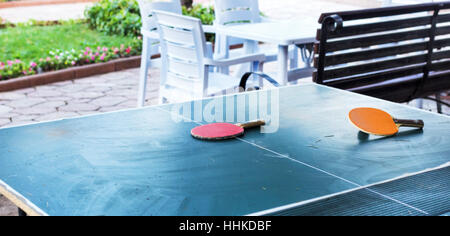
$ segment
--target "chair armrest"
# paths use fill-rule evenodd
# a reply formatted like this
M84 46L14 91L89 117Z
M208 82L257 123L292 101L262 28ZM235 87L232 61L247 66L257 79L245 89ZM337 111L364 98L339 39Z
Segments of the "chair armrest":
M258 72L248 72L243 75L240 82L239 87L243 89L244 92L246 89L246 85L249 77L253 75L256 75L266 80L270 83L276 87L280 87L280 84L272 78L266 74Z
M205 33L216 33L215 28L213 25L203 25L203 29Z
M216 60L208 58L205 58L205 65L223 67L235 65L252 62L263 62L267 59L266 58L264 54L250 54L244 56L226 59L216 59Z
M141 34L145 37L153 39L158 39L160 38L159 34L155 31L151 31L143 29L141 29Z

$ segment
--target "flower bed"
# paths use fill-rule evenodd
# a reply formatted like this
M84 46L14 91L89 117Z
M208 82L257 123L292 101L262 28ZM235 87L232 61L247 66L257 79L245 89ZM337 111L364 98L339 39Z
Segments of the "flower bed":
M0 80L7 80L19 77L63 69L71 67L110 61L114 59L140 55L142 44L142 39L137 37L109 36L91 29L90 30L85 21L79 20L74 21L54 21L48 22L36 21L32 21L25 23L10 25L6 25L4 29L0 29L0 43L2 46L0 49ZM55 47L60 49L55 50Z
M86 48L83 50L62 51L58 50L50 52L48 57L41 58L37 61L33 61L29 63L21 62L23 61L17 59L12 61L0 62L0 80L6 80L22 76L33 75L39 73L63 69L70 67L105 62L115 59L133 56L140 54L140 47L137 45L130 45L128 46L122 45L119 47L114 47L110 48L104 47L97 47L96 49Z
M134 56L130 57L122 58L112 60L108 62L91 64L87 65L70 67L69 68L38 74L25 76L9 80L0 81L0 92L3 92L32 87L42 85L76 79L102 74L124 70L133 68L137 68L140 66L141 58L140 56Z

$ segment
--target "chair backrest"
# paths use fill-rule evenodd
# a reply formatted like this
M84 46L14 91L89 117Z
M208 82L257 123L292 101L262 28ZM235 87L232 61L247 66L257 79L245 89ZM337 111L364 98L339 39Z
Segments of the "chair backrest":
M215 0L215 18L214 25L231 25L251 23L256 23L261 22L261 18L260 13L258 0ZM228 50L222 47L238 44L242 44L245 40L231 37L222 38L216 36L216 45L218 50L216 53L228 54ZM224 50L226 52L220 52Z
M201 91L206 73L203 60L207 56L208 52L206 46L206 41L201 22L199 19L161 11L155 11L154 16L156 20L160 37L161 52L163 63L163 67L161 71L161 77L166 79L166 83L175 87L182 87L187 91ZM178 84L170 84L172 81L177 81ZM181 84L181 81L185 81L185 84Z
M443 90L450 89L450 43L450 2L435 3L372 9L345 12L327 13L322 15L319 21L322 25L322 29L318 31L317 38L320 42L315 45L315 66L317 70L313 76L315 82L380 98L397 102L404 102Z
M180 0L159 1L145 0L138 0L139 7L142 20L142 28L149 31L155 31L157 28L156 23L153 17L153 12L154 10L158 10L170 12L177 14L182 14L182 9Z
M260 12L259 7L258 0L215 0L215 24L222 25L228 25L250 23L257 23L261 21Z

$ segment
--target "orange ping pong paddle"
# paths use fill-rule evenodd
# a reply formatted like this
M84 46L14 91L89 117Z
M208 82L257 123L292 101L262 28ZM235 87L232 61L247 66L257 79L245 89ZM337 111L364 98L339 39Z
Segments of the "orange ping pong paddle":
M421 120L405 120L393 118L391 115L386 112L379 109L371 108L357 108L350 111L349 116L350 122L363 132L366 133L381 136L390 136L394 135L398 133L400 127L412 127L416 128L423 129L425 123Z
M191 134L194 138L202 140L221 140L232 139L243 135L246 129L258 127L265 125L265 121L259 120L241 124L217 123L199 126L191 130Z

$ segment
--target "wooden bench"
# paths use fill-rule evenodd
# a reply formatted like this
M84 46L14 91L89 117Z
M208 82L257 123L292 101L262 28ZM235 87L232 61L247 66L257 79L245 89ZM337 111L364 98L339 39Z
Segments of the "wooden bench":
M317 35L318 43L315 44L315 58L314 63L316 70L313 75L314 82L379 98L396 102L406 102L414 99L436 94L450 89L450 2L436 3L413 5L321 14L319 22L322 26Z

